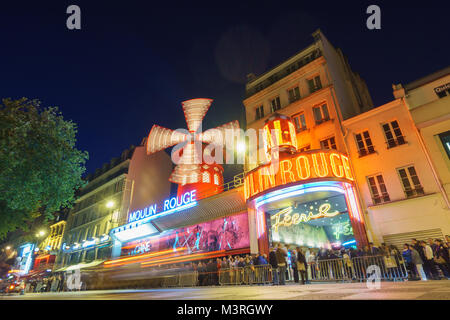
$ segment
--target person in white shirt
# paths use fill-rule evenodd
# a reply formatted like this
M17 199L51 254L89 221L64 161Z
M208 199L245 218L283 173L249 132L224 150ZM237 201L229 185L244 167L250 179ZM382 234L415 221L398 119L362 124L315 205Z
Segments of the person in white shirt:
M424 241L420 241L420 245L424 248L423 249L425 255L424 268L427 278L431 279L435 279L438 278L434 261L434 256L432 248Z

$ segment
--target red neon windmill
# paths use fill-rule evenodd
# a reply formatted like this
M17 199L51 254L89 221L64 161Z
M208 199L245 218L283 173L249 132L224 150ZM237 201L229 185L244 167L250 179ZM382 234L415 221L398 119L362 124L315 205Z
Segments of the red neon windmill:
M204 132L199 131L203 119L211 105L212 99L198 98L200 99L193 99L182 102L183 109L189 133L172 130L154 124L147 139L147 154L151 154L176 145L178 144L185 143L181 152L181 156L168 181L178 184L178 196L194 189L197 190L197 199L204 198L223 191L220 186L223 184L223 167L218 163L206 164L203 160L203 151L206 144L223 145L225 140L225 130L230 129L239 129L239 124L236 120L225 124L216 128L207 130ZM199 151L196 145L202 145Z

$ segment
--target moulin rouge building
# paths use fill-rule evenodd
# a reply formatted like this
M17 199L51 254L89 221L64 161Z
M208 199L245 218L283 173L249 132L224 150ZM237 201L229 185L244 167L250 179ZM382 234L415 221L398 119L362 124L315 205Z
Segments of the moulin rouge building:
M185 142L179 160L168 180L178 185L177 194L158 202L132 201L125 214L128 222L110 231L113 244L112 259L104 263L106 268L136 263L144 268L153 266L202 260L236 254L265 253L276 243L307 248L324 248L361 247L372 241L377 244L401 239L390 226L399 207L405 215L405 206L414 206L418 201L425 205L429 194L438 189L428 177L429 169L413 135L413 122L405 118L406 107L403 101L398 99L386 105L375 109L364 81L350 69L347 60L340 50L333 47L321 32L313 33L314 41L311 45L281 64L259 76L249 75L244 102L246 117L246 128L263 132L257 142L248 140L244 172L228 182L223 181L223 165L195 161L194 140L200 143L203 153L209 144L223 142L219 132L224 133L226 129L238 129L238 122L232 121L212 130L198 131L199 126L212 104L211 99L192 99L182 103L188 134L154 125L147 140L146 150L148 155ZM417 229L422 224L413 217L409 217L410 224L395 226L400 232L417 230L422 237L429 233ZM409 154L414 153L416 165L412 166L406 154L400 150L406 144ZM397 161L390 166L379 159L388 155ZM444 207L439 213L443 217L434 224L445 222L447 212ZM404 185L404 195L392 189L399 183ZM382 168L387 169L383 181Z
M250 162L247 154L245 171L230 182L223 183L223 165L195 161L194 144L186 141L200 141L204 152L211 143L223 142L216 132L240 128L235 120L212 130L198 132L202 119L213 103L211 99L194 99L181 103L189 134L154 125L147 140L147 153L152 154L181 143L186 143L180 154L180 161L175 167L169 180L178 185L177 195L156 203L133 205L133 199L127 212L128 222L110 231L110 235L113 242L112 259L105 262L105 268L137 263L144 267L200 260L244 253L267 253L270 246L276 243L314 248L366 245L367 236L353 168L343 137L342 120L362 112L372 106L366 86L359 76L351 71L343 54L331 46L321 33L317 31L313 44L281 65L257 78L249 79L245 103L248 127L266 132L257 144L263 146L265 156ZM277 154L277 161L272 158L272 154Z

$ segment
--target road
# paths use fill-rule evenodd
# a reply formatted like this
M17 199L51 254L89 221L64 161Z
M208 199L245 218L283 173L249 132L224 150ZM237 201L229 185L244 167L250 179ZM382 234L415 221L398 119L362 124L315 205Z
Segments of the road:
M303 285L289 284L285 286L236 286L181 288L173 288L138 290L117 290L50 293L31 293L23 295L5 296L0 296L0 300L4 299L55 300L162 300L253 300L272 300L276 299L285 300L350 300L354 299L361 300L388 299L425 300L450 300L450 280L432 281L382 282L380 289L370 289L363 283L331 284L317 284Z

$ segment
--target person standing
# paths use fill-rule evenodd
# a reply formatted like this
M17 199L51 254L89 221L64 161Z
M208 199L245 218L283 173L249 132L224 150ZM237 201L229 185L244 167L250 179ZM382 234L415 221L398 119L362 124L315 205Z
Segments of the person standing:
M412 241L412 245L414 249L418 252L423 262L424 261L426 260L425 255L424 249L423 248L417 240L418 239L413 238Z
M416 276L415 272L415 268L413 267L412 260L411 252L410 248L408 244L404 244L404 248L402 254L408 273L410 278L415 278Z
M271 265L272 269L272 271L273 285L277 285L279 284L278 277L278 266L276 254L273 247L270 248L269 257L269 264Z
M417 273L420 277L422 281L426 281L427 279L423 269L423 261L418 251L412 246L410 246L411 253L411 257L412 263L416 268Z
M423 249L424 255L424 270L426 274L428 279L434 279L438 278L438 275L436 274L436 270L433 258L434 258L434 256L432 248L424 241L420 241L420 244Z
M445 277L450 278L450 261L448 249L444 246L443 241L439 239L435 239L435 245L434 258L435 262L441 270Z
M284 250L281 243L279 243L277 247L276 254L277 261L278 265L279 273L280 285L285 285L285 281L286 263L286 258L287 254Z
M307 275L308 279L314 279L318 278L316 276L317 267L316 262L316 257L313 250L308 249L306 256L305 256L307 264Z
M301 248L299 247L297 247L297 269L301 276L302 282L303 285L308 282L307 266L308 266L306 258Z
M293 272L293 276L294 280L295 283L299 283L299 278L297 262L297 252L295 249L291 249L289 250L290 256L290 261Z

